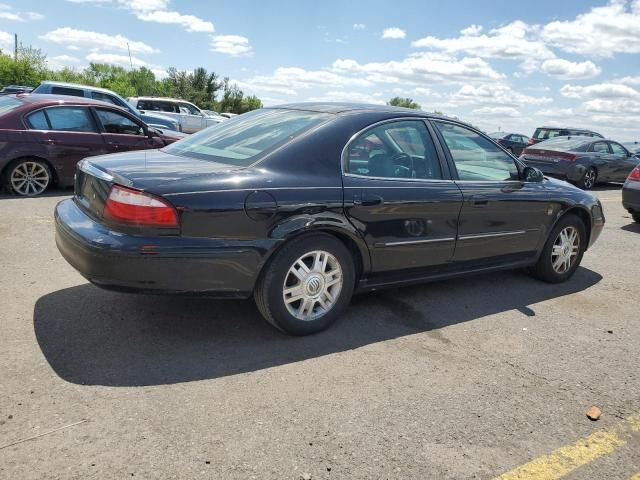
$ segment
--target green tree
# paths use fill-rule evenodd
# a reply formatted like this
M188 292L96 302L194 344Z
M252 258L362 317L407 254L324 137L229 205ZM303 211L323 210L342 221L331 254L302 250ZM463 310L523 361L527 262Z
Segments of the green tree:
M0 83L4 86L9 84L30 85L38 85L41 80L47 77L47 72L46 55L40 49L36 49L29 46L27 47L19 46L17 59L10 55L0 53Z
M407 108L414 109L421 109L421 106L410 98L403 98L396 96L389 100L388 105Z

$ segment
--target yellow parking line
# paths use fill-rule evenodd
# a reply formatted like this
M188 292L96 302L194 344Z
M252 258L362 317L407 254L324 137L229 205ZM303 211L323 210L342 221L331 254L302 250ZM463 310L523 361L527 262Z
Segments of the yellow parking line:
M570 445L562 447L548 454L537 458L500 476L495 480L552 480L561 478L578 468L612 452L617 448L626 445L626 440L622 437L631 430L640 432L640 416L628 417L624 422L608 431L598 431ZM640 480L635 478L631 480Z
M634 475L629 479L632 480L640 480L640 473Z

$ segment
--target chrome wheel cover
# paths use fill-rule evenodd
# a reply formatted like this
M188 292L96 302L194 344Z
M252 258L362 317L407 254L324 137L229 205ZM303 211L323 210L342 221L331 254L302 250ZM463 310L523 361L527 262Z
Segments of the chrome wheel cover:
M323 316L332 309L339 297L343 284L343 273L339 262L335 256L328 252L319 250L306 253L296 260L286 274L283 286L283 297L284 303L289 313L298 320L307 321L315 320Z
M13 190L20 195L27 196L35 196L40 194L46 190L50 182L50 176L46 168L37 162L29 161L18 164L11 173L10 180Z
M596 173L594 169L589 169L585 174L584 180L584 184L587 189L588 189L592 188L595 184L596 177Z
M580 236L578 230L573 226L566 226L559 234L556 239L552 248L551 257L552 267L556 273L563 274L570 270L574 264L578 255L580 248Z

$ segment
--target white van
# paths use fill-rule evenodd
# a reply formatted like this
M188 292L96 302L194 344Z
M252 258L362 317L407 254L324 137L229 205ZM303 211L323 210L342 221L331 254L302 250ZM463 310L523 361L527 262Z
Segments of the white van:
M222 117L215 118L207 115L195 105L186 101L177 99L157 97L129 97L128 102L134 107L144 111L161 113L162 115L171 117L179 121L182 127L182 131L188 133L193 133L215 124L217 124L224 120Z

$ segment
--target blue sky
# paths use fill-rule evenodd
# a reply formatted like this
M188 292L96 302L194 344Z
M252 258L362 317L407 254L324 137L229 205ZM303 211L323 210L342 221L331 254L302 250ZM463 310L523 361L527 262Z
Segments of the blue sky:
M10 49L14 31L22 42L44 49L52 68L81 68L93 60L128 65L126 42L130 44L135 65L147 65L160 75L171 65L183 70L201 66L236 81L246 93L259 95L266 105L305 100L384 102L395 95L411 97L427 110L439 110L492 131L499 128L531 135L535 127L544 124L569 124L590 127L618 140L640 140L640 0L560 1L401 1L294 1L92 0L6 1L0 4L0 48Z

